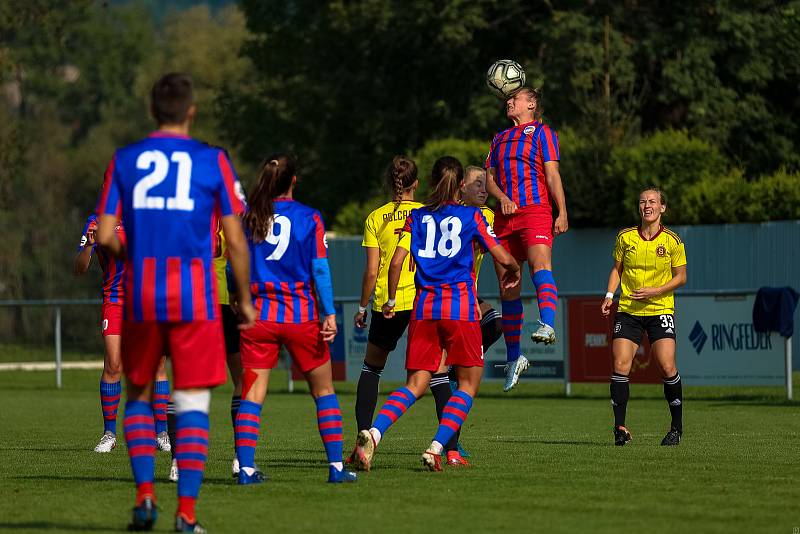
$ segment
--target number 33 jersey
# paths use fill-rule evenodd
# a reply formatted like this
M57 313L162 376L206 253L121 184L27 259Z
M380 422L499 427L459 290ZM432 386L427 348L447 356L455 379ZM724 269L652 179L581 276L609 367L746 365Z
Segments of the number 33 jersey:
M124 220L127 237L125 283L126 293L125 318L134 321L180 322L217 319L219 315L215 277L212 268L212 221L215 211L223 216L243 214L245 197L225 150L179 135L155 132L147 138L117 150L108 167L96 210L98 215L113 215Z
M288 198L276 198L274 204L273 223L265 240L256 243L248 232L247 236L251 254L251 291L260 320L284 323L301 323L318 319L318 313L312 285L312 264L314 260L327 258L327 248L324 225L320 214L317 210Z
M490 226L478 208L449 203L435 211L422 207L411 211L397 245L411 252L416 264L415 280L417 291L412 317L417 320L428 319L440 319L476 321L479 313L475 291L475 281L473 247L474 240L486 251L499 244Z

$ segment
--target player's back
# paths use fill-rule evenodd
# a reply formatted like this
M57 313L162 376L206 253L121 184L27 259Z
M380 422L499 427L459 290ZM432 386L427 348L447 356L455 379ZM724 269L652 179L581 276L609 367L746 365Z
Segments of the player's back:
M255 305L261 320L298 323L316 319L317 313L312 284L312 260L327 257L324 225L321 216L317 210L291 199L277 198L274 203L274 215L269 234L265 240L256 243L248 233L251 258L251 292L255 298Z

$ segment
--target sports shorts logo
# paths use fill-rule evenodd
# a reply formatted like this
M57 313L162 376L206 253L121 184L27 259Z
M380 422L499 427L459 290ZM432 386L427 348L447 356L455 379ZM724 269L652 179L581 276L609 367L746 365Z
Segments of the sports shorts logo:
M103 319L102 327L102 331L106 331L108 328L109 323L108 319Z
M621 322L616 322L614 328L614 333L619 333L621 330Z
M523 134L528 135L534 132L535 131L535 127L533 126L528 126L523 129Z
M538 239L549 240L549 237L544 235L536 235L535 237Z
M666 249L664 245L659 245L656 249L656 255L659 257L665 257L666 255Z

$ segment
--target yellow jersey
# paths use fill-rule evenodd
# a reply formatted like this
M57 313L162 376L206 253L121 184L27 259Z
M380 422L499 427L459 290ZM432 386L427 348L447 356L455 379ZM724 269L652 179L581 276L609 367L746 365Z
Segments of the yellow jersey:
M378 273L373 302L373 311L379 311L388 298L388 270L391 259L394 254L402 229L411 210L424 205L414 201L388 202L371 213L365 221L364 237L361 246L369 248L378 248L380 256ZM396 302L395 311L412 310L415 296L415 284L414 280L415 268L412 256L409 254L404 261L396 294Z
M214 271L216 276L219 301L220 305L229 305L230 301L227 286L226 268L227 264L227 252L226 243L219 219L217 225L213 238L213 255L212 262Z
M477 277L480 272L481 266L485 252L484 252L479 245L476 249L474 260L474 270L476 278L476 284L477 282ZM487 221L489 226L493 226L495 215L493 210L484 205L480 207L481 212Z
M638 316L648 316L674 313L674 297L673 291L647 300L633 300L628 295L642 287L660 287L672 279L672 268L687 265L684 245L677 234L663 226L649 241L642 236L638 227L626 228L618 233L613 254L614 259L622 263L621 290L618 311Z

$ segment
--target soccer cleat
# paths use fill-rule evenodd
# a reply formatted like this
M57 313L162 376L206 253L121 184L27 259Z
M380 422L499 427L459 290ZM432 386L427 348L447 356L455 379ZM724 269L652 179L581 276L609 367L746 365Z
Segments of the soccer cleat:
M363 430L358 433L356 444L356 468L366 471L370 471L371 465L375 450L375 443L371 434L368 430Z
M614 427L614 442L615 446L623 446L632 440L632 435L626 427L622 426Z
M556 340L556 336L553 327L545 324L538 320L540 326L531 336L531 341L538 343L543 343L546 345L554 344Z
M253 475L248 475L242 468L238 474L238 485L245 485L260 484L265 481L269 480L269 477L264 473L258 470L254 471Z
M197 534L206 534L207 530L203 527L196 520L194 523L190 523L182 514L177 514L175 521L175 532L191 532Z
M344 462L346 466L347 465L351 465L355 463L356 463L356 459L357 453L356 454L357 448L358 447L354 447L353 451L351 453Z
M447 465L451 467L470 467L470 464L462 456L458 451L448 451L446 457L447 455Z
M115 448L116 444L116 435L110 432L105 432L101 438L99 442L94 449L94 452L101 453L108 453Z
M132 511L132 522L128 525L127 530L132 531L151 531L157 518L157 509L152 497L145 497L140 504L134 507Z
M179 478L179 471L177 465L177 460L173 458L171 465L169 476L169 480L172 482L177 482Z
M676 446L680 443L682 435L682 429L671 428L670 430L661 441L661 446Z
M171 452L171 444L168 433L165 431L158 434L157 438L157 446L160 451L167 452Z
M441 455L433 452L433 451L428 450L422 455L421 459L423 466L430 471L442 471L442 466Z
M520 376L530 365L529 360L524 356L520 355L514 362L510 362L502 366L506 375L506 380L502 391L507 392L514 388L517 384Z
M345 470L344 469L340 470L336 469L332 464L329 468L329 474L328 483L349 483L357 481L357 474L353 472Z
M462 444L459 442L457 442L457 451L460 456L464 458L468 458L472 456L471 455L467 450L463 448Z
M238 457L234 456L234 458L232 462L232 478L238 478L239 473L240 471L240 467Z

